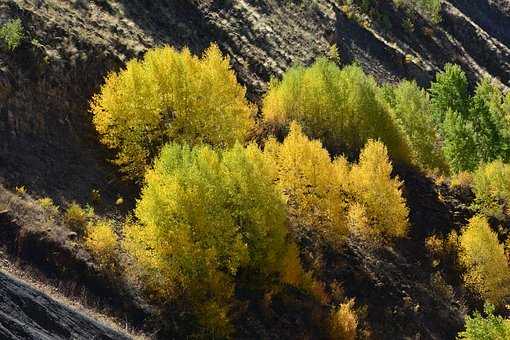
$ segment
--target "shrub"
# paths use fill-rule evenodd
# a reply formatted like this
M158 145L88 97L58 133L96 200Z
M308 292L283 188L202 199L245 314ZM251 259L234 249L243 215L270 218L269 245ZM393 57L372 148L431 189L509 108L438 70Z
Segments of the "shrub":
M59 208L50 197L43 197L45 198L38 199L37 202L48 214L50 218L51 219L57 216L59 212Z
M147 165L157 156L162 145L170 141L185 142L191 145L206 143L217 146L231 146L237 141L243 141L253 122L251 117L255 108L245 100L245 89L237 82L234 72L230 69L228 59L224 58L216 45L212 45L204 54L202 58L195 57L186 49L179 51L167 46L150 50L141 61L135 60L130 61L122 72L109 74L99 94L92 99L91 108L94 115L93 121L102 138L102 142L117 152L116 163L120 165L125 173L132 178L141 178Z
M459 188L464 190L469 189L473 187L474 180L473 175L471 172L465 171L461 171L455 175L451 178L451 182L450 184L452 188Z
M497 340L510 339L510 321L499 316L494 316L494 306L490 304L486 304L484 308L485 317L476 311L473 316L467 316L465 320L465 326L466 330L459 333L457 338L460 340Z
M100 266L105 271L114 271L115 269L117 254L118 239L113 229L113 223L109 220L104 219L88 224L85 242L85 246L92 254Z
M350 177L351 192L359 206L365 210L356 212L354 216L361 216L361 220L366 221L365 230L366 234L380 234L390 237L401 237L406 234L408 225L408 210L405 200L402 195L402 183L398 178L392 179L391 175L393 168L388 156L387 149L381 142L369 140L360 155L359 163L352 166Z
M467 286L482 297L488 302L495 304L499 304L503 303L504 299L509 297L510 291L510 269L505 254L503 245L499 243L498 238L496 233L492 231L488 223L484 217L476 216L470 220L468 225L463 231L460 237L460 242L461 250L459 255L461 262L466 267L466 272L464 275L464 280Z
M347 162L341 158L333 164L328 153L322 146L320 142L315 140L309 140L302 132L301 128L297 123L293 122L290 127L290 132L282 144L271 138L266 144L264 152L271 167L277 171L273 175L278 187L285 197L288 204L289 214L298 223L315 228L325 234L336 239L346 234L345 212L346 208L346 194L342 187L348 180L348 169Z
M502 219L507 209L508 203L510 199L510 165L506 164L499 160L490 163L481 165L474 173L473 178L473 190L475 194L475 208L482 213L486 215Z
M135 259L140 269L145 276L144 283L155 298L163 303L179 299L181 307L194 314L199 324L218 336L224 336L231 331L227 317L238 272L250 273L249 277L252 282L267 282L269 277L281 272L283 259L287 253L286 234L286 220L284 204L272 181L272 177L260 150L254 144L244 148L237 144L231 149L224 151L214 151L208 146L191 147L171 144L164 147L152 170L146 174L146 183L135 211L141 225L126 227L124 247Z
M374 79L364 74L361 68L357 66L349 66L341 69L332 62L325 59L320 59L309 68L294 67L285 73L281 81L272 80L263 104L263 114L266 120L283 125L287 124L294 120L300 123L306 135L320 140L326 148L333 154L347 153L354 158L369 138L379 139L387 145L393 157L402 160L408 160L407 146L382 97L382 93Z
M3 42L4 45L8 51L14 51L21 43L24 37L23 28L21 20L19 19L12 19L7 22L0 27L0 38Z
M332 312L330 320L330 339L339 340L352 340L356 339L358 323L358 318L355 311L353 310L354 304L354 299L352 299L342 304Z
M85 232L88 217L86 212L78 203L74 202L67 207L65 212L63 220L72 230L81 235L83 235Z
M400 125L406 136L411 149L411 156L414 163L425 169L432 169L446 170L447 168L440 145L439 132L436 130L432 115L433 109L429 96L425 90L419 88L415 81L403 81L398 85L391 89L389 102L395 113L395 118Z

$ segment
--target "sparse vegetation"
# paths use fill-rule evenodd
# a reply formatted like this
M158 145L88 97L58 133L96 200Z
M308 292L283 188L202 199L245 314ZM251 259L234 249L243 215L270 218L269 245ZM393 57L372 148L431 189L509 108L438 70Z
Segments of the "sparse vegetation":
M80 235L84 235L87 224L88 215L86 211L76 202L72 202L65 211L63 219L66 224L74 231Z

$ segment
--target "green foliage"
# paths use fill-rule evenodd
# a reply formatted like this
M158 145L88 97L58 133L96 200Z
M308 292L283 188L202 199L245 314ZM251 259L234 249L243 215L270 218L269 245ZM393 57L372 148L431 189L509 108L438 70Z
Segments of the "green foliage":
M224 58L216 45L212 45L204 54L202 58L195 57L186 49L179 51L167 46L150 50L141 61L131 60L123 71L109 75L99 94L94 97L91 103L91 110L94 115L93 121L102 138L102 142L117 152L116 162L129 177L137 179L141 178L146 168L158 154L161 146L170 141L183 142L193 145L205 143L217 146L231 146L237 141L243 141L253 123L252 116L255 108L245 100L245 88L238 84L235 74L230 68L228 59Z
M134 225L126 227L124 247L136 260L139 267L146 277L144 281L148 289L156 299L163 301L184 301L181 306L195 314L199 324L218 336L226 335L232 330L227 317L238 273L242 270L250 273L250 280L267 282L267 278L281 272L283 259L287 253L286 234L286 220L284 204L272 181L270 172L260 150L254 144L244 148L238 144L226 151L214 151L208 146L189 147L171 144L164 147L152 170L146 174L146 185L136 208L136 213L141 226Z
M485 217L475 216L470 220L468 225L463 231L460 237L460 251L459 256L461 263L465 266L466 270L464 277L465 284L488 302L499 305L510 295L510 270L504 250L503 245L499 243L498 237L496 233L492 231Z
M429 19L433 23L439 23L441 20L440 10L441 10L441 0L392 0L398 6L405 6L421 14L425 18Z
M389 102L395 114L395 118L404 132L409 144L411 148L411 156L414 163L418 165L423 169L437 169L444 170L447 168L440 144L440 138L432 117L433 108L429 96L425 90L419 88L415 81L403 81L387 91Z
M23 27L20 18L16 19L12 19L7 22L0 27L0 40L2 40L4 45L8 51L14 51L21 43L24 37Z
M465 320L465 326L466 330L459 333L457 338L460 340L499 340L510 339L510 320L494 315L494 306L490 304L486 304L484 308L485 317L476 311L473 316L467 316Z
M293 120L299 122L308 137L319 139L332 154L347 153L354 158L369 138L379 139L387 145L393 157L407 161L409 154L406 143L398 127L394 121L382 97L382 92L373 78L365 75L359 66L348 66L342 69L333 63L325 59L320 59L309 68L298 66L292 68L285 73L281 81L272 80L269 91L264 99L263 112L264 117L271 122L283 125L289 124Z
M453 171L474 170L481 162L488 162L500 158L504 160L509 160L510 126L505 114L506 103L501 91L496 85L491 84L490 79L485 79L478 83L474 95L470 98L468 90L468 82L465 74L459 66L447 64L444 71L436 74L436 80L432 85L430 90L434 109L434 117L442 136L445 157Z
M443 71L436 74L436 79L431 85L430 91L431 95L432 103L434 107L434 117L437 123L440 124L445 120L445 115L449 110L460 113L467 112L469 105L469 100L468 81L466 76L460 66L452 64L446 64Z
M485 215L502 219L507 211L508 205L510 201L510 165L503 163L500 159L491 163L482 165L473 173L473 190L475 194L475 207Z

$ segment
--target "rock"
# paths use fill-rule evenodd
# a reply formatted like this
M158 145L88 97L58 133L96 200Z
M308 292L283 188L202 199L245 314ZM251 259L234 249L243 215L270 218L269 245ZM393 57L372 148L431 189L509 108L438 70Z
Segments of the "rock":
M19 340L23 339L46 340L81 339L117 339L122 340L130 338L52 299L44 293L35 289L13 277L0 271L0 338L4 340Z

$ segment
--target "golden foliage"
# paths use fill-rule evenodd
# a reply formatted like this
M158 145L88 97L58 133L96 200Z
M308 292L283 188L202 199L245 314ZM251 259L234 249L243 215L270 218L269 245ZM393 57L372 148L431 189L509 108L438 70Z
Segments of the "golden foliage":
M353 308L354 306L354 299L352 299L342 304L332 312L330 319L330 339L335 340L354 340L356 339L358 323L358 318Z
M270 87L263 104L263 114L265 119L276 124L287 124L294 120L300 123L307 136L320 140L328 151L334 154L347 153L351 155L357 154L369 138L381 139L389 148L393 157L406 162L409 158L408 146L383 99L382 92L373 78L367 76L359 66L348 66L341 69L334 63L325 59L320 59L309 68L295 67L286 72L281 81L271 81Z
M237 273L242 269L250 271L252 280L259 275L263 279L281 271L283 259L287 253L285 211L281 196L276 190L261 151L254 144L244 148L237 144L231 149L217 152L205 145L193 148L172 144L164 147L154 167L146 176L146 183L135 211L141 225L128 225L125 230L124 247L134 258L145 278L146 287L157 300L170 301L181 298L193 312L202 326L216 333L221 331L228 332L229 328L224 321L232 302ZM289 280L293 280L296 275L288 274Z
M474 173L473 178L473 188L476 198L475 203L480 212L488 216L492 216L497 218L502 219L507 212L506 210L510 199L510 165L504 163L500 160L497 160L491 163L481 165Z
M355 215L366 224L367 232L370 233L376 230L383 235L393 237L401 237L406 234L408 225L408 216L409 212L405 200L402 195L402 182L397 178L392 179L391 174L393 169L385 146L381 142L369 140L362 151L360 155L359 163L352 166L350 177L351 192L354 196L357 202L363 206L365 212L358 211Z
M299 124L292 122L290 128L290 132L283 142L279 143L272 139L266 143L264 154L269 168L273 170L272 175L278 187L285 198L291 219L302 225L314 228L323 233L331 240L338 241L350 231L374 238L379 235L400 237L406 235L408 211L401 189L402 183L397 179L391 179L392 166L385 147L382 143L370 140L361 152L359 164L354 164L351 168L345 158L339 157L332 161L328 153L319 141L311 140L303 134Z
M497 305L503 302L503 298L510 296L510 269L505 254L503 245L499 243L497 235L490 227L485 217L475 216L470 220L468 225L463 231L460 237L461 250L459 255L461 263L466 267L466 272L464 276L464 280L467 285L483 297L486 301Z
M106 219L102 219L93 223L90 223L87 228L87 232L84 243L86 247L91 253L103 270L113 270L116 262L116 251L118 243L117 235L115 233L113 229L113 225L111 221Z
M77 203L73 201L67 208L64 214L63 219L64 221L71 229L79 234L83 235L85 231L87 224L87 219L88 217L86 211Z
M314 227L323 232L339 236L346 234L346 226L344 212L345 208L345 194L342 186L348 173L347 162L343 159L332 162L328 152L324 149L319 141L309 139L303 134L299 125L293 121L291 125L289 134L282 144L273 139L269 140L266 144L264 152L271 169L276 170L273 174L278 187L284 195L289 206L291 215L300 223Z
M116 161L128 176L138 179L143 176L144 171L165 143L170 141L185 142L192 145L206 143L217 146L231 146L237 141L242 141L253 123L252 118L254 107L245 100L245 88L238 84L234 73L230 68L228 59L224 58L216 45L212 45L201 58L192 55L188 49L179 51L167 46L150 50L141 61L131 60L122 72L109 74L99 93L91 100L91 110L94 115L93 120L104 144L117 151Z

